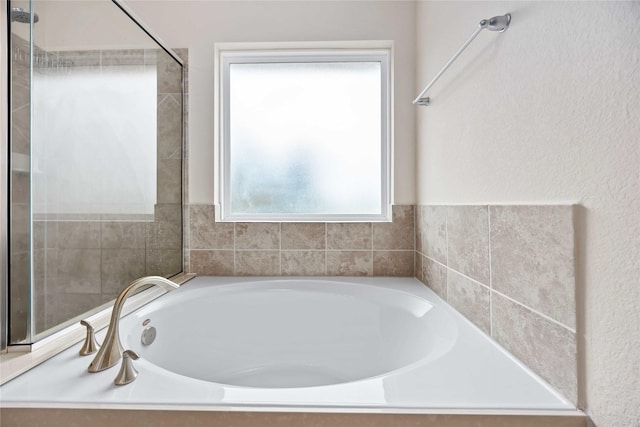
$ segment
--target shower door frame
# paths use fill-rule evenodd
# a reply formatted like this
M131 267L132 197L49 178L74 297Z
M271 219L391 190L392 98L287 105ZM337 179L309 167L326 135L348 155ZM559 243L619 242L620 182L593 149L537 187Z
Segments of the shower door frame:
M0 27L5 29L0 35L0 42L3 47L0 51L0 102L7 107L6 112L0 116L0 136L3 148L0 152L0 172L2 176L0 180L2 207L0 211L0 244L2 248L2 255L0 263L0 352L4 352L7 348L8 338L8 260L9 253L8 240L9 172L8 163L9 149L9 117L10 113L9 102L9 57L8 59L10 32L8 21L8 0L2 0L2 5L0 13Z

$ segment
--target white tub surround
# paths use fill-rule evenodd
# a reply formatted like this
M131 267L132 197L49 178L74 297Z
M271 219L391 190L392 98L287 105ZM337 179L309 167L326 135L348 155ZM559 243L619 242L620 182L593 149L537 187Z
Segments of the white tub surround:
M120 328L124 347L138 352L141 358L134 363L140 374L132 384L120 387L113 385L117 367L92 375L85 370L91 359L78 356L78 344L1 387L2 407L46 407L247 408L298 410L302 408L320 408L336 410L364 410L372 408L383 410L532 410L575 411L574 406L414 278L275 278L199 277L123 319ZM147 347L141 343L142 330L153 325L157 330L157 339Z

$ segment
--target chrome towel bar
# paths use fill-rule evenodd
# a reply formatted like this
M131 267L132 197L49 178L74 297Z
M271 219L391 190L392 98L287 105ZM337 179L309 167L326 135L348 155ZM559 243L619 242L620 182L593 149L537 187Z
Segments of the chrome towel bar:
M507 30L511 21L511 15L508 13L501 16L496 16L492 18L481 20L478 26L464 44L444 66L433 79L416 98L413 102L413 104L424 106L430 105L430 101L429 97L424 97L425 94L449 67L469 45L483 29L487 29L493 31L503 32Z

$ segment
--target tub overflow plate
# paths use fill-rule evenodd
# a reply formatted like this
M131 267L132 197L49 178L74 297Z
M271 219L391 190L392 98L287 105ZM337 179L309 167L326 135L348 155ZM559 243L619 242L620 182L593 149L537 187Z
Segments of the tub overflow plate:
M145 345L149 345L153 343L156 337L156 328L152 326L148 326L142 331L141 340L142 344Z

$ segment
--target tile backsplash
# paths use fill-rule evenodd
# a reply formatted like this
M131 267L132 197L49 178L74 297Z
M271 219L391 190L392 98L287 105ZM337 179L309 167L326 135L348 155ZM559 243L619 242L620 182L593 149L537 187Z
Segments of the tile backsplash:
M222 223L214 221L214 205L190 205L189 210L190 226L189 271L203 275L296 275L393 276L414 277L414 207L410 205L393 206L393 221L389 223L288 223L284 222L262 223Z
M416 277L428 286L455 308L573 402L577 401L576 319L573 211L573 206L416 206Z

